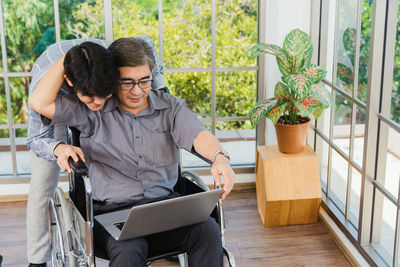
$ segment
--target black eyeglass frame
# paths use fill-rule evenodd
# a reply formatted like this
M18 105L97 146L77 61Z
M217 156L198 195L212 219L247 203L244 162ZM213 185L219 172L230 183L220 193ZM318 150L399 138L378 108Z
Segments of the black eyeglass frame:
M130 91L135 87L136 83L140 89L146 89L150 87L153 81L153 79L148 79L150 80L145 80L137 82L131 81L121 81L119 84L122 91ZM127 85L129 84L133 86L130 89L122 88L122 85ZM142 85L147 83L150 82L150 84L148 86L144 87L142 87Z

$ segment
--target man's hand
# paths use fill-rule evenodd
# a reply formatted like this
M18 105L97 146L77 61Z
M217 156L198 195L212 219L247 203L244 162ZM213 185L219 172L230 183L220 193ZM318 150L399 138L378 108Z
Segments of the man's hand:
M75 161L73 162L78 162L80 157L84 163L85 162L84 155L81 149L78 147L61 143L55 147L55 148L53 152L54 154L57 158L57 163L62 171L64 171L69 173L73 172L68 162L68 158L71 157Z
M221 197L221 200L225 199L226 196L230 193L233 188L235 175L230 165L230 161L225 156L221 155L217 155L216 159L214 163L211 168L211 172L214 178L216 185L219 186L221 185L221 180L220 175L222 175L224 180L224 188L223 186L224 191Z

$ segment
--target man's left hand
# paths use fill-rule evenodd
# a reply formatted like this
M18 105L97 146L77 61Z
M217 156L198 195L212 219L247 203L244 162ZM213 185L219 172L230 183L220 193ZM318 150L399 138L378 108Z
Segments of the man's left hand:
M235 176L235 174L232 168L231 168L229 159L222 155L217 155L216 159L214 163L211 168L211 172L214 178L216 185L219 186L221 185L221 180L220 176L222 175L224 180L224 188L223 186L224 191L221 197L221 200L225 199L226 196L230 193L233 188Z

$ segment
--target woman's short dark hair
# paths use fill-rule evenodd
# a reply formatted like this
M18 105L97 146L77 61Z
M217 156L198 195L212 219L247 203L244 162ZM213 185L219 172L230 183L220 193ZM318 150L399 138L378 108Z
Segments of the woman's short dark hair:
M119 79L119 72L114 57L110 51L101 45L91 42L84 42L79 45L72 47L67 53L64 60L64 70L66 75L73 85L73 91L82 93L84 95L104 97L109 95L115 93L118 87Z
M147 42L142 39L136 38L119 38L112 43L108 48L114 56L118 67L135 67L144 65L148 64L152 72L156 64L154 53L152 48Z

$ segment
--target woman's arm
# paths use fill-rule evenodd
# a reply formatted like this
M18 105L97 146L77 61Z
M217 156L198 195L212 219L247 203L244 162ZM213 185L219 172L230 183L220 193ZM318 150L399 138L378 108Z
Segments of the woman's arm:
M64 57L63 57L55 63L45 74L40 81L36 89L34 90L29 98L29 103L33 110L51 119L53 118L55 111L55 101L60 88L64 80L64 66L63 68Z

